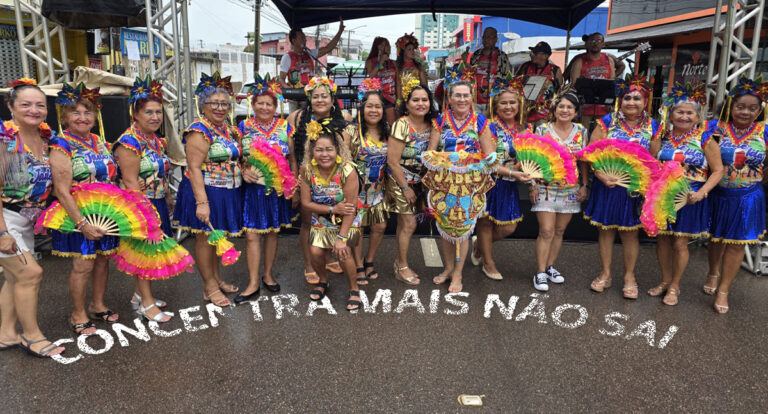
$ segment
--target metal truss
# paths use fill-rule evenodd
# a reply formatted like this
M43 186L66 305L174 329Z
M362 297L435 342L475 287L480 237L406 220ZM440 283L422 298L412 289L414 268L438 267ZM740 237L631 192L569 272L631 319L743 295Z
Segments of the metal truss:
M710 49L707 76L707 104L714 102L714 109L723 102L729 84L733 84L743 73L753 79L755 72L765 0L717 0ZM751 37L751 44L747 45L745 41L745 33L747 29L753 30L747 38ZM723 12L724 2L727 7L727 11Z
M25 77L34 77L30 63L30 58L37 62L37 80L42 85L54 84L70 80L65 37L63 27L50 22L41 13L42 0L14 0L16 25L20 48L22 69ZM51 39L54 35L58 37L60 56L54 57L51 45ZM32 24L31 30L27 35L24 26L24 13L29 13Z
M195 112L191 80L188 15L187 0L146 0L146 24L150 54L150 73L152 77L164 83L164 99L176 109L178 125L182 127L192 122ZM156 38L159 42L159 56L155 55L154 46ZM167 56L168 51L172 51L172 56Z

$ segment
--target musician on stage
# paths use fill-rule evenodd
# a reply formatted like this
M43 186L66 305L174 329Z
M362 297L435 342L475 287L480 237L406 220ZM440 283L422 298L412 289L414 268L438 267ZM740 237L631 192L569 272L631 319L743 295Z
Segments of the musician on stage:
M484 30L482 38L483 47L475 52L470 59L470 66L476 67L475 80L477 87L477 103L479 111L484 112L489 101L489 95L490 87L498 74L504 75L510 71L510 63L507 55L496 46L498 39L496 28L489 27Z
M527 121L537 126L544 123L550 111L549 106L546 101L554 96L553 92L559 90L563 82L563 74L560 68L549 60L552 53L551 46L547 43L542 41L538 43L533 47L529 48L531 52L531 60L522 64L518 70L518 75L522 75L527 77L534 76L545 76L547 79L543 86L542 91L535 101L529 102L532 108L532 112L528 114Z
M306 48L306 37L301 28L294 28L289 31L289 40L291 44L291 50L282 57L280 63L280 73L279 80L283 88L303 88L314 75L315 73L314 61L329 53L335 48L339 41L345 27L342 19L340 17L339 22L339 28L336 34L325 46L310 50ZM299 109L300 101L289 101L289 113Z
M603 53L602 50L605 45L603 35L597 32L582 37L588 52L576 55L569 66L570 82L575 83L577 79L582 77L590 79L614 79L624 71L625 65L610 54ZM609 108L603 105L584 104L582 108L582 113L581 124L587 126L593 119L597 120L608 114Z

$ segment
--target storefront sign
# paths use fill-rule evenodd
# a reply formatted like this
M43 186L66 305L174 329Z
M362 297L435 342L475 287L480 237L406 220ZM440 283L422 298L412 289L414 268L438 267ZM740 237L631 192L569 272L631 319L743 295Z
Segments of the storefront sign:
M683 84L687 83L694 84L706 81L706 77L708 64L708 51L693 49L677 48L674 78L674 81Z
M129 29L121 29L120 37L121 47L121 53L124 55L128 55L128 42L134 42L138 43L139 55L143 57L149 55L148 34L144 31ZM153 56L160 58L160 42L158 38L153 38L154 47L153 48ZM166 56L172 56L174 51L166 50Z
M464 41L465 43L472 42L474 39L474 24L472 18L468 18L464 20Z

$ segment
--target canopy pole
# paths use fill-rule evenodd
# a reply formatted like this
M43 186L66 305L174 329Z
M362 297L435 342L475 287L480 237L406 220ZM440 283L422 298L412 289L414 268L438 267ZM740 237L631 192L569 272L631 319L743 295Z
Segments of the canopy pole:
M564 67L568 67L568 63L570 48L571 31L570 28L567 32L566 41L565 53L564 62Z

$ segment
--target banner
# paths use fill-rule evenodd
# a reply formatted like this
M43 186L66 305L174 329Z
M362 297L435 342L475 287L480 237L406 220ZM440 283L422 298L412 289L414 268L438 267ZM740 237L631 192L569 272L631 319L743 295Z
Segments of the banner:
M128 55L128 42L137 42L140 57L149 56L148 36L146 31L122 28L120 33L121 53L124 55ZM153 56L160 58L160 40L156 37L152 39L154 44L153 51ZM166 56L173 56L173 51L166 48Z
M464 41L465 43L472 42L474 39L474 23L471 17L466 19L464 19Z

